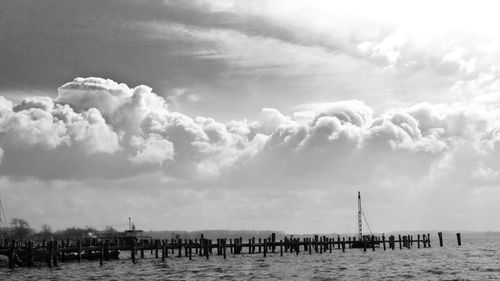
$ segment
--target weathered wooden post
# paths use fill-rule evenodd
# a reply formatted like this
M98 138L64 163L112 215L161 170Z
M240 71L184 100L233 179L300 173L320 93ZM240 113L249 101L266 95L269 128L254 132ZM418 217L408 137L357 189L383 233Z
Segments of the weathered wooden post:
M267 245L268 247L267 243L267 239L264 239L263 256L266 257L267 251Z
M53 252L53 262L54 266L58 267L58 252L59 254L58 242L59 241L55 240L53 242L54 251Z
M223 244L223 258L226 259L226 243L227 239L225 238L224 237Z
M275 253L276 243L276 234L273 232L271 235L271 241L272 253Z
M458 246L461 246L461 234L460 233L456 233L457 238L457 242Z
M308 238L308 250L310 255L312 255L312 238Z
M100 266L103 266L104 252L104 244L102 240L101 239L99 243L100 251Z
M342 240L342 251L345 252L345 237L343 237Z
M371 237L372 252L373 251L375 251L375 239L373 234Z
M192 240L189 240L189 247L188 245L189 249L189 260L192 260Z
M439 243L440 247L443 247L443 243L442 232L438 232Z
M157 239L153 241L155 241L155 258L158 259L159 255L160 240Z
M162 262L166 261L165 260L166 247L166 243L164 239L162 242L161 258Z
M399 245L400 251L402 249L402 245L401 236L400 234L398 235L399 239Z
M81 257L82 247L82 243L81 239L78 239L77 242L77 261L80 262L81 262Z
M262 244L262 240L260 237L258 240L259 247L258 245L258 252L261 253L262 252L261 249Z
M14 264L15 250L15 242L13 239L11 242L8 256L9 268L12 269L14 268Z
M27 252L27 265L28 267L32 267L34 263L33 252L33 248L34 242L32 241L28 241Z
M136 240L134 236L131 240L132 240L131 251L131 258L133 263L135 264L136 262Z
M295 238L295 244L294 242L295 248L295 253L298 257L300 250L300 238Z
M323 252L323 245L322 240L323 242L322 237L319 238L319 243L320 245L319 246L320 254L324 253Z
M104 257L105 261L109 261L110 257L110 242L107 238L105 241L104 248Z
M420 248L420 234L417 234L417 248Z
M386 244L384 243L386 243L385 239L385 235L382 235L382 238L383 250L386 251Z
M332 249L333 245L332 247L333 242L333 238L329 238L329 252L332 253Z
M430 234L429 232L427 235L427 239L428 243L427 242L429 249L431 247Z
M48 241L47 246L47 262L49 267L52 267L53 251L53 241Z
M209 245L208 240L206 241L204 241L205 247L205 252L206 258L208 261L209 257Z
M284 241L280 240L280 256L283 256L283 242Z
M178 257L181 257L182 255L182 239L177 239L178 255Z
M338 243L337 241L338 249L342 248L341 247L341 244L340 235L338 235L338 240L337 238Z

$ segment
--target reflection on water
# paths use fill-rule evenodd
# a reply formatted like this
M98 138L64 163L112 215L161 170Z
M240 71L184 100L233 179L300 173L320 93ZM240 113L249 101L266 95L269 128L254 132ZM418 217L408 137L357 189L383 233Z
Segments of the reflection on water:
M98 261L86 261L79 263L60 263L59 267L50 269L46 267L30 268L17 268L13 270L6 268L0 268L0 280L356 280L400 280L404 279L427 280L499 280L500 276L500 234L475 234L472 238L464 234L462 247L451 245L440 248L434 244L432 248L393 250L384 251L380 249L374 252L351 249L344 253L340 250L336 250L332 253L310 254L303 252L298 255L285 253L283 257L278 254L268 253L266 259L257 254L251 255L244 254L235 256L229 255L225 261L221 256L213 256L207 261L204 257L193 256L192 262L185 258L170 257L164 262L147 253L145 259L139 259L137 264L133 264L128 258L130 253L122 252L120 260L107 261L101 268Z

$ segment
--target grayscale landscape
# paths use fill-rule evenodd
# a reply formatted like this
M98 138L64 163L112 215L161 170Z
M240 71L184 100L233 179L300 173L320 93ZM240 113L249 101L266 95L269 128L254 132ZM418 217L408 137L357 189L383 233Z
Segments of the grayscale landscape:
M473 280L499 279L500 199L500 46L498 6L495 1L451 1L205 0L84 0L0 0L0 280Z

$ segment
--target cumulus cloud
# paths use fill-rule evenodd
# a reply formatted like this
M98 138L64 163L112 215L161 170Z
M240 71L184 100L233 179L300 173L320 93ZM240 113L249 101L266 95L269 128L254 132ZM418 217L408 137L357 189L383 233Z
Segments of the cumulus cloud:
M132 88L108 79L96 78L77 78L59 87L57 98L41 97L30 97L15 103L4 98L0 99L0 146L2 158L0 169L4 175L20 174L25 165L24 175L43 178L102 177L104 173L97 170L109 171L108 177L123 176L124 172L113 174L113 169L103 165L114 165L114 170L122 170L131 175L147 171L162 170L166 175L179 178L232 178L236 175L245 177L257 173L270 177L281 175L296 177L298 172L323 174L327 171L339 178L346 180L373 176L382 169L400 171L408 176L435 175L461 163L454 161L466 146L469 150L460 159L469 157L474 165L468 174L471 180L482 178L496 179L500 164L497 157L499 144L495 118L479 105L474 107L422 104L387 111L379 115L361 101L346 101L296 106L290 117L273 108L263 108L256 121L236 120L224 124L208 117L192 117L169 109L167 102L148 87L143 85ZM54 169L33 169L32 159L48 162ZM66 161L78 161L79 170L67 174Z

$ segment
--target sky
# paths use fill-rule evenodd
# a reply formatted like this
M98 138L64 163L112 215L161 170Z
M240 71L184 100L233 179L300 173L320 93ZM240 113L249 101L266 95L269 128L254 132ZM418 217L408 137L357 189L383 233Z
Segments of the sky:
M1 0L0 9L0 194L7 218L25 218L35 229L46 223L55 230L75 226L127 228L129 216L139 230L192 230L215 229L279 230L291 233L355 233L357 229L357 191L362 193L363 209L374 232L422 230L500 231L500 204L500 42L496 1L304 1L297 0L249 1L226 0L160 1L105 0L73 1Z

